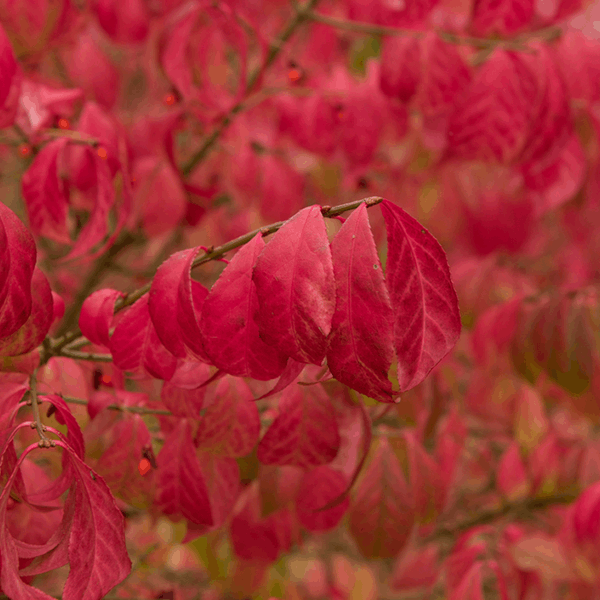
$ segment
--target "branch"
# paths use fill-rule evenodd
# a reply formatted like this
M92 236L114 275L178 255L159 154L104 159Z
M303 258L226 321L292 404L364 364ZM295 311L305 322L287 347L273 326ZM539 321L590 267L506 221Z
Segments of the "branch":
M110 363L114 360L111 354L97 354L89 352L82 352L69 348L63 348L61 351L61 356L68 357L74 359L81 360L85 360L97 362L105 362ZM86 340L86 345L90 341Z
M64 335L75 323L83 303L93 290L100 280L103 273L105 271L120 252L136 240L135 236L128 232L124 232L119 238L102 257L98 260L82 286L78 291L75 298L66 311L64 315L57 333L60 336Z
M167 410L153 409L135 406L127 406L116 404L111 404L104 407L111 410L115 410L123 412L129 412L144 415L151 415L174 416L173 413ZM89 404L87 400L57 394L62 397L64 401L68 403L86 406Z
M524 512L528 512L545 509L555 505L560 505L569 504L574 501L579 497L579 493L571 492L566 493L534 498L530 498L520 502L513 503L509 503L498 509L479 513L465 520L458 520L452 523L447 524L437 528L435 532L421 541L424 544L446 538L456 539L458 535L474 527L491 523L504 517L508 517L515 518Z
M563 31L558 27L550 27L532 32L525 36L518 37L512 40L502 40L464 36L457 35L449 32L437 31L438 36L445 41L455 44L464 45L469 45L481 48L492 48L501 47L524 51L533 52L533 50L524 46L530 39L541 38L550 41L560 36ZM376 36L391 35L408 35L421 38L426 34L422 31L376 25L369 23L334 18L312 11L304 13L306 18L339 29L343 29Z
M255 235L260 234L266 236L274 233L282 227L286 221L281 221L276 223L257 229L211 250L196 258L192 263L192 268L223 257L227 253L248 243ZM50 357L63 355L63 348L81 336L81 331L78 327L70 332L63 335L57 339L47 341L44 350L42 350L45 364ZM336 217L345 212L355 209L363 203L369 208L382 202L384 198L376 196L333 207L327 206L322 207L321 211L324 217L329 218ZM133 304L150 290L151 282L115 301L115 314L121 310ZM80 300L79 308L83 303L84 298Z
M308 19L311 12L316 6L319 0L310 0L305 7L299 9L274 43L270 47L264 64L254 70L249 79L247 85L247 90L251 90L260 78L264 70L268 68L274 61L279 54L286 41L291 37L294 32L304 21ZM194 168L201 162L223 132L231 122L234 115L242 111L244 107L244 101L242 100L233 106L207 138L199 149L192 157L182 168L182 173L184 177L189 175Z
M36 429L40 439L38 443L40 448L49 448L55 446L55 442L47 437L45 433L46 429L41 420L37 395L37 370L30 376L30 402L33 412L34 420L31 426Z

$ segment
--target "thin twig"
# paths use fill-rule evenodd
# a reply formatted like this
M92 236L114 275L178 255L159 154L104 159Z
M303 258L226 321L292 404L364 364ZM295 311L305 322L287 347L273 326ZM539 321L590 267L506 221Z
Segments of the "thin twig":
M255 230L226 243L195 259L192 264L192 268L211 261L220 259L227 253L248 243L255 235L260 234L264 236L274 233L282 227L285 221L281 221ZM363 203L368 207L375 206L384 200L380 197L370 197L365 199L344 204L334 207L324 206L321 211L324 217L329 218L336 217L345 212L356 209ZM72 331L63 335L57 339L49 341L46 355L44 357L46 361L52 356L58 356L62 354L61 350L81 336L81 331L78 327ZM133 304L150 290L151 282L115 301L115 314L121 310ZM79 300L82 305L85 298Z
M515 518L524 512L528 512L536 510L541 510L556 505L570 504L578 498L579 493L566 493L536 498L530 498L520 502L507 504L498 509L479 513L465 520L460 520L450 524L442 525L431 535L423 539L422 542L424 544L444 538L450 538L454 539L461 533L477 526L491 523L501 518L510 516Z
M40 448L49 448L55 446L55 442L47 437L45 433L46 429L41 420L37 395L37 368L30 378L30 397L34 420L32 425L36 430L40 438L38 444Z
M106 362L108 363L113 362L113 358L111 354L98 354L90 352L82 352L68 348L64 348L60 351L62 356L74 359L81 360L85 360L97 362ZM87 339L86 341L88 344L89 342Z
M96 263L78 292L75 298L65 313L58 331L58 335L62 336L74 325L84 301L90 294L101 279L104 272L120 252L136 240L135 236L128 232L123 232L115 243L110 248Z
M251 91L261 76L264 70L270 66L279 54L285 42L289 39L300 24L307 20L309 14L316 6L319 0L309 0L306 6L297 10L294 16L274 43L270 47L266 58L264 64L255 69L248 79L247 90ZM181 170L184 177L190 174L195 167L201 162L223 132L231 122L234 115L242 111L244 107L244 99L234 105L215 128L211 134L207 137L202 145L198 150L183 167Z
M114 410L124 412L129 412L144 415L151 415L174 416L173 413L167 410L146 408L137 406L128 406L116 404L111 404L104 407L110 410ZM87 400L76 398L59 394L65 402L80 405L86 406L90 403Z
M468 45L481 48L492 48L501 47L525 51L533 51L524 45L531 39L544 39L550 41L561 35L562 31L559 27L550 27L531 32L526 37L522 36L509 40L500 40L457 35L449 32L437 31L438 36L446 42L461 45ZM375 36L392 35L408 35L419 38L425 37L426 32L404 28L382 26L369 23L334 18L314 11L304 12L304 16L309 19L338 29L342 29Z

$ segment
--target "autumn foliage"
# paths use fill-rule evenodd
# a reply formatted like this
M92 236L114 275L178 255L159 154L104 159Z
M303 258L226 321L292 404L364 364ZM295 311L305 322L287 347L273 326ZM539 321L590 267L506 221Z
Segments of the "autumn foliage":
M591 24L598 8L578 0L468 0L305 0L0 0L0 597L14 600L191 599L385 600L589 600L600 593L600 296L599 292L600 162L600 46Z

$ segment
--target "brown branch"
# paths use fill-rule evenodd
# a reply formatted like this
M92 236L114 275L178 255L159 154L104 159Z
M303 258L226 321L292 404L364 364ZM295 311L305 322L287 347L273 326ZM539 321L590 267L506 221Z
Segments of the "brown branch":
M250 92L261 76L264 70L270 66L279 54L286 41L291 37L294 32L308 17L310 13L316 6L319 0L309 0L306 6L297 10L296 13L276 40L270 47L264 64L254 70L249 78L246 89ZM232 107L226 115L222 118L220 122L198 150L182 168L182 173L184 177L189 175L194 168L202 161L223 132L231 122L233 117L244 109L244 99Z
M509 503L498 509L483 512L476 514L469 518L440 525L433 534L421 540L423 544L433 542L445 538L450 538L454 539L462 533L474 527L491 523L506 517L515 518L524 513L548 508L552 506L559 505L570 504L578 498L579 493L571 492L566 493L534 498L530 498L520 502Z
M90 294L101 279L102 275L119 253L135 241L136 237L128 232L123 232L114 244L110 248L96 263L93 269L88 275L84 283L78 291L75 298L66 311L64 315L57 333L58 336L63 336L75 323L84 301Z
M103 407L111 410L115 410L123 412L129 412L144 415L151 415L174 416L173 413L167 410L153 409L135 406L127 406L116 404L111 404ZM58 394L62 397L64 401L68 403L86 406L88 405L88 401L86 400Z
M55 446L55 442L47 437L45 433L46 429L41 420L37 395L37 370L30 376L30 393L29 395L33 413L34 420L31 425L36 429L40 439L38 443L40 448L49 448Z
M78 360L85 360L97 362L105 362L109 363L113 361L113 358L111 354L98 354L90 352L82 352L69 348L63 348L61 351L61 356L62 356ZM85 343L90 343L87 339Z
M461 45L468 45L483 48L494 48L499 47L532 52L533 50L524 45L531 39L543 39L550 41L560 36L562 30L557 27L550 27L531 32L526 36L518 37L512 40L499 40L458 35L449 32L437 31L438 36L446 42ZM422 31L377 25L369 23L334 18L313 11L305 13L305 18L337 28L375 36L392 35L408 35L421 38L426 34Z
M263 227L248 233L207 252L193 261L192 268L211 261L220 259L227 253L246 244L256 235L260 233L264 236L274 233L282 227L285 221L282 221ZM81 336L81 331L78 327L57 339L49 340L46 344L45 352L43 355L44 363L52 356L61 356L63 348ZM372 197L333 207L323 207L321 211L324 217L332 218L350 210L354 210L363 203L369 208L382 202L383 198L379 197ZM151 282L145 285L115 302L115 314L121 310L133 304L150 290ZM86 299L82 298L80 304Z

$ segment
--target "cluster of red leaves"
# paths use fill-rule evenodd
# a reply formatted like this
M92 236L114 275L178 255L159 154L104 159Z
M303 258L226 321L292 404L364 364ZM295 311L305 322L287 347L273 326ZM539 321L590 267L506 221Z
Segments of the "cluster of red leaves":
M125 535L135 555L149 539L136 535L132 510L186 524L180 552L191 565L194 547L212 578L230 581L203 590L204 600L261 593L271 564L313 542L323 557L269 596L376 599L379 587L370 568L332 557L321 533L346 524L353 551L366 558L395 559L385 585L396 591L461 600L559 598L566 588L574 600L591 598L599 586L600 453L597 436L600 366L597 243L599 162L600 46L564 23L584 7L578 0L538 3L531 0L476 0L458 5L450 0L343 0L298 6L278 0L121 0L4 2L0 8L0 108L2 176L19 169L20 195L0 204L0 590L14 600L51 598L45 590L69 600L101 598L130 574ZM138 572L114 592L119 596L197 598L198 590L166 577L144 582ZM207 547L221 542L225 531L235 564L224 576ZM329 205L368 194L377 194L335 222ZM62 591L47 573L69 564ZM258 231L215 251L202 245L222 243L257 227ZM35 421L47 404L47 428ZM220 272L211 261L227 257Z

